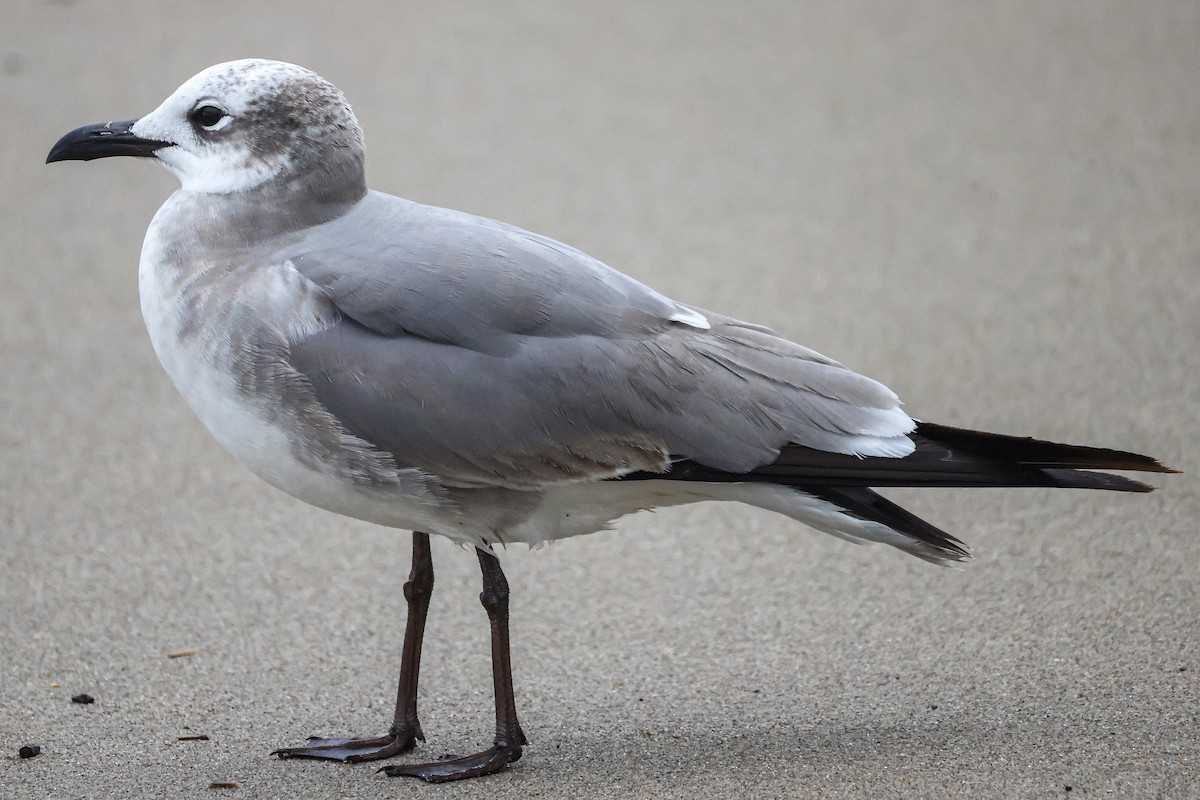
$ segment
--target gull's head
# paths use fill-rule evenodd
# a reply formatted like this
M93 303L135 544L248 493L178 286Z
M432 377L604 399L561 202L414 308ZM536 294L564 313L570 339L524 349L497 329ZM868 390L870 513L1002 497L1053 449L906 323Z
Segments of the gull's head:
M336 193L365 191L363 172L364 150L361 128L343 94L329 82L303 67L278 61L247 59L214 65L188 80L155 110L137 120L87 126L67 134L54 147L46 161L83 160L118 155L154 157L179 178L185 191L209 194L227 194L248 191L274 183L315 181Z

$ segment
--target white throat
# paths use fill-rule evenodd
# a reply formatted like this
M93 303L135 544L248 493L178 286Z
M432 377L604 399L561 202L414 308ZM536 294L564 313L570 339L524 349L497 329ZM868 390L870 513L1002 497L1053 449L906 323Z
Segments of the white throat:
M185 191L210 194L228 194L253 189L272 180L284 172L290 162L284 155L274 159L266 159L256 155L243 148L233 149L228 148L212 149L201 154L193 153L176 145L159 150L156 155L161 164L177 177Z

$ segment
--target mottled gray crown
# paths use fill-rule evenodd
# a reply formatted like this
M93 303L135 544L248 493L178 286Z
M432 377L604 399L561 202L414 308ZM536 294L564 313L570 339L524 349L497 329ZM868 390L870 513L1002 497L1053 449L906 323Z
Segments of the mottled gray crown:
M363 135L352 109L341 91L312 71L288 63L262 60L247 60L228 63L214 77L218 82L213 86L226 96L247 98L230 132L245 138L250 151L261 158L284 157L289 165L280 177L297 176L314 171L327 180L340 178L365 185L363 174L365 153ZM222 131L215 131L207 134L218 137Z
M323 78L304 68L280 62L252 61L236 62L226 70L224 77L230 95L243 90L248 98L244 111L245 119L250 125L241 127L252 134L256 143L287 153L297 162L307 157L319 163L322 157L350 157L361 163L364 151L363 136L356 118L343 93Z

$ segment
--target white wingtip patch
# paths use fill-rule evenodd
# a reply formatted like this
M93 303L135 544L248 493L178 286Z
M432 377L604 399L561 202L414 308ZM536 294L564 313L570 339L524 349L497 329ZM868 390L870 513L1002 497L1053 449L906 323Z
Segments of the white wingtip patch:
M902 458L911 454L915 451L915 442L907 436L897 436L893 437L854 437L853 447L857 455L868 456L878 456L896 458Z
M705 316L697 311L680 306L675 313L668 317L669 321L677 322L702 330L707 330L711 328L711 324Z

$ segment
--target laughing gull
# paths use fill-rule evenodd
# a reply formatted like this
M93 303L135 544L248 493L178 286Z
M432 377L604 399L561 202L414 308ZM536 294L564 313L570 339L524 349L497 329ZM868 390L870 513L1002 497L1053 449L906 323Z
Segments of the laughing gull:
M883 542L933 563L953 563L970 557L960 541L885 499L869 486L1066 487L1145 492L1152 487L1095 469L1172 472L1149 456L953 428L912 420L888 388L765 328L677 302L558 241L493 220L420 204L366 189L362 130L340 90L305 68L272 60L242 60L216 65L194 76L144 118L82 127L61 138L47 162L125 155L155 159L178 177L182 185L157 212L146 234L139 269L141 307L153 346L170 379L216 439L239 461L268 483L311 504L354 518L414 531L412 571L404 588L408 612L395 714L388 733L374 738L313 739L278 756L357 762L410 751L423 736L417 713L418 669L433 576L429 533L474 547L482 570L482 601L490 620L496 715L495 743L480 753L446 761L386 766L383 772L442 782L494 773L520 758L526 740L516 713L510 669L507 582L492 548L497 544L533 544L599 531L632 511L711 500L737 501L765 508L852 542Z

